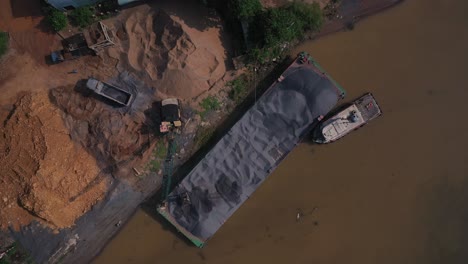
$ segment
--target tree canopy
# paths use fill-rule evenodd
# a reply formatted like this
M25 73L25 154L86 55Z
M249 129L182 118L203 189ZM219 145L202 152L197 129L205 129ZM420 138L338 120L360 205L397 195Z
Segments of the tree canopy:
M276 8L272 8L256 13L255 17L252 21L250 26L249 37L256 47L251 53L254 57L258 58L267 59L271 56L278 56L281 50L280 45L286 43L293 41L299 38L308 30L318 30L321 26L323 22L323 18L321 10L317 3L309 4L298 2L294 2L288 5Z
M47 15L47 18L46 18L48 22L52 27L57 32L64 29L67 26L68 22L67 17L64 13L59 11L55 9L50 9Z
M253 17L259 12L262 10L262 6L259 0L230 0L230 4L231 12L239 19L248 19Z

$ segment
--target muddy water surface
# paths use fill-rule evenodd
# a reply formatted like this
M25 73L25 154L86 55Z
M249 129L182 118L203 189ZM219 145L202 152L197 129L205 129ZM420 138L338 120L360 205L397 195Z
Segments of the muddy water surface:
M313 42L307 42L297 49L309 51L348 92L347 100L351 100L367 91L373 92L383 108L384 116L358 131L331 145L321 146L302 145L295 149L262 186L215 235L203 250L192 247L140 210L94 263L291 263L426 263L468 263L468 144L465 102L468 98L468 15L468 1L444 0L412 0L362 22L351 32L338 33ZM300 209L305 215L296 222L296 214Z

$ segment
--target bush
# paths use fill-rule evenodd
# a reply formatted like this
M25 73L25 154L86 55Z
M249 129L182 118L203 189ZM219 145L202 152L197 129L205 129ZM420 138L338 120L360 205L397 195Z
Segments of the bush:
M297 17L297 21L302 22L302 31L311 30L319 30L323 23L323 16L320 7L317 3L309 4L304 3L300 2L294 2L286 7Z
M1 57L7 52L8 44L8 34L4 32L0 32L0 57Z
M200 102L200 105L203 109L205 111L210 111L217 110L220 108L220 104L218 100L213 96L209 96L205 98Z
M4 256L0 260L0 264L25 263L34 263L31 257L24 248L18 242L14 242L13 244L8 247L9 248Z
M263 63L268 61L272 58L278 56L282 50L281 45L299 39L307 30L318 30L321 26L323 22L323 18L321 10L317 3L309 4L294 2L292 4L277 8L271 8L257 14L250 26L249 36L256 47L250 53L250 58Z
M194 144L196 149L197 149L203 146L213 137L215 130L215 128L213 127L202 127L198 129L194 138Z
M298 38L307 30L315 30L319 29L323 22L322 14L319 5L315 3L309 4L296 2L284 7L269 9L265 12L258 14L252 26L254 41L261 46L271 47L278 44L291 41Z
M165 141L161 139L157 142L157 144L152 154L152 158L153 158L147 165L146 169L150 169L148 170L152 172L157 172L161 169L162 161L166 158L167 152L167 146Z
M229 98L237 103L239 103L247 94L247 82L246 77L245 75L241 75L241 76L234 80L226 84L231 87L231 89L229 93Z
M248 19L255 16L256 14L262 10L262 5L259 0L230 0L230 8L232 11L234 16L239 19Z
M267 47L277 45L283 42L288 42L293 40L297 38L302 32L302 22L296 17L294 13L287 9L281 8L269 10L263 22L264 42Z
M94 22L94 18L93 15L94 15L92 7L86 6L85 7L81 7L76 9L72 11L70 15L72 19L72 22L77 26L81 28L85 28L92 24Z
M280 56L283 50L280 46L273 46L275 47L271 47L255 48L250 50L247 57L250 62L257 62L261 64L264 64L271 61L272 59Z
M216 97L212 96L209 96L205 98L199 104L203 111L199 113L202 119L203 119L208 112L212 111L217 110L220 108L220 104Z
M48 22L56 32L63 30L67 25L68 23L67 17L64 13L59 11L55 9L49 9L47 13L47 17L46 18Z

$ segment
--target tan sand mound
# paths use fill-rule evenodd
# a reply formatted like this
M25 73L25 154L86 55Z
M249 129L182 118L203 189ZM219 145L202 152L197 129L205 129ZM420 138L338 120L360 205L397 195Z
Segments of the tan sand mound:
M4 228L10 225L16 226L27 224L38 217L54 227L61 228L72 226L77 218L90 209L92 205L102 198L106 190L106 183L98 179L99 170L95 160L83 148L72 141L68 131L64 125L60 111L50 103L47 93L43 92L35 94L27 93L22 95L15 104L7 120L3 121L0 130L0 226Z
M121 38L121 45L113 49L118 49L109 52L113 54L120 54L120 68L128 69L151 86L155 87L159 97L173 96L183 99L189 99L197 96L209 89L219 80L223 77L226 70L224 62L226 58L225 50L220 38L220 28L209 28L203 31L191 28L185 24L179 18L169 15L163 11L157 11L147 6L142 6L125 16L121 16L122 25L117 26L116 32L126 31L125 38Z

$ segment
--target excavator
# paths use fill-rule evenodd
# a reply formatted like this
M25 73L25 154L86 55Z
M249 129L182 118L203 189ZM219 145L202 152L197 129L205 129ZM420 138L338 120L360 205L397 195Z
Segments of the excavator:
M166 158L164 162L163 169L163 176L161 190L161 199L160 197L161 204L158 206L165 209L167 201L176 201L179 203L190 204L190 197L188 193L183 193L179 195L169 195L171 190L173 169L173 161L174 157L177 147L177 142L176 138L177 136L177 132L175 128L167 133L168 139L168 148Z
M169 195L171 188L173 169L173 162L174 156L176 152L177 146L177 136L181 127L181 121L180 108L179 101L174 98L170 98L162 101L161 117L162 117L160 128L160 132L168 137L168 144L166 157L163 164L162 193L161 202L167 199Z
M163 167L162 191L162 195L161 199L164 200L168 197L170 191L172 178L171 178L173 171L173 161L177 146L175 138L175 132L171 130L168 135L168 145L167 152Z

